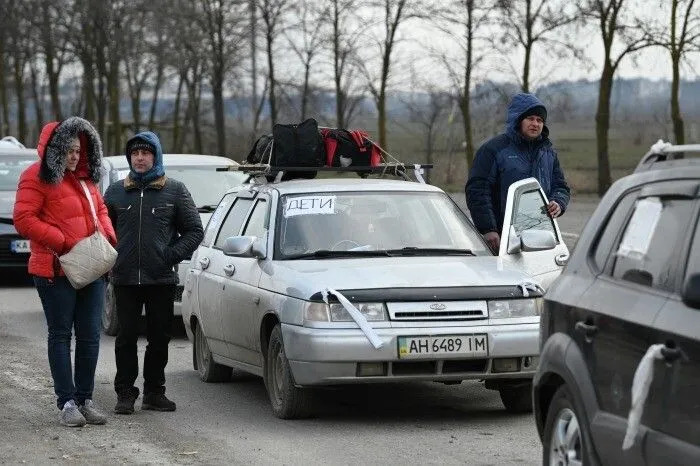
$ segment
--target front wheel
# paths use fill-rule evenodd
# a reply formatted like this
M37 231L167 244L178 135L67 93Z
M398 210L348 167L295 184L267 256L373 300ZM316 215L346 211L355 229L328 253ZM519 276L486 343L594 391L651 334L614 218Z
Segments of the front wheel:
M264 373L265 383L275 416L282 419L291 419L309 417L311 410L311 395L308 389L296 387L287 358L285 354L280 323L274 327L270 336Z
M532 412L533 408L532 397L532 386L530 382L516 385L504 385L498 388L501 399L506 409L509 413L519 414Z
M562 385L554 394L547 413L543 436L543 465L567 465L578 466L591 464L586 451L584 441L584 433L585 425L581 424L581 417L577 415L573 400L573 396L566 385Z
M221 382L230 380L232 372L232 368L216 363L213 359L212 354L208 346L207 342L200 325L196 325L194 334L193 353L193 360L197 371L201 380L208 383L215 382Z
M114 290L114 286L108 281L105 288L105 293L104 304L102 314L102 328L105 334L111 336L116 336L118 332L118 321L116 309L116 304Z

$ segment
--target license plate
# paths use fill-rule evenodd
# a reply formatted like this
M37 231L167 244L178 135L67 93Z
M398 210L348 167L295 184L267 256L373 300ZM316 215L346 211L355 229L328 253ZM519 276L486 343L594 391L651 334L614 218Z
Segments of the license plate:
M30 253L30 240L13 240L10 244L10 248L11 252L16 253Z
M460 357L483 357L488 356L488 339L486 334L479 334L475 335L453 335L431 336L409 337L398 337L398 344L399 358L404 359L409 359L432 358L437 356Z

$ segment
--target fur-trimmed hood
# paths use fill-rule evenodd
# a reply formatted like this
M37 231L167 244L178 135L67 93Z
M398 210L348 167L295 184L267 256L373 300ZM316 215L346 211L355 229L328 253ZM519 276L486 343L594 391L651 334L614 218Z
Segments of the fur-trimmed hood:
M63 179L67 163L67 154L73 139L79 138L81 143L81 154L75 174L78 178L89 178L96 183L100 182L101 173L100 169L103 155L102 143L96 130L87 120L79 117L71 117L59 122L52 122L45 125L42 129L37 147L41 163L39 174L40 179L44 182L52 184L60 183Z

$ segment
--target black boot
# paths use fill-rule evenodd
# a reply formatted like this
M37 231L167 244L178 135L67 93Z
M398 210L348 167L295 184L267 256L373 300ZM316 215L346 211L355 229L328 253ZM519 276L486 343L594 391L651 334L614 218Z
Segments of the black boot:
M135 402L139 395L139 389L136 387L132 387L131 389L123 390L118 393L118 400L116 405L113 411L118 414L132 414L134 411L134 406Z
M143 397L142 408L144 410L167 411L176 411L176 404L172 401L167 398L164 394L158 393L145 393Z

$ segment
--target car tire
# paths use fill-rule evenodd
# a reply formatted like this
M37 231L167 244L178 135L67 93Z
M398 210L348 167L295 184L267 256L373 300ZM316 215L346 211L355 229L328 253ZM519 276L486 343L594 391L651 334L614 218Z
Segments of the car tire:
M197 370L201 380L208 383L221 382L229 381L231 377L232 368L224 365L219 364L214 361L206 340L200 325L196 325L194 333L193 352L193 361L195 370Z
M588 454L587 441L590 437L587 432L585 423L579 422L583 419L577 412L574 403L573 395L566 385L562 385L557 390L552 399L547 412L542 441L543 445L543 465L569 464L571 460L577 460L581 464L587 465L592 464Z
M532 386L530 382L525 384L511 385L504 385L498 388L501 400L505 408L509 413L518 414L529 413L533 411L532 392Z
M111 336L116 336L118 332L118 321L116 309L116 303L115 299L114 288L111 282L107 282L105 288L105 293L104 304L102 314L102 328L105 334Z
M283 419L296 419L310 416L312 402L310 390L297 387L294 381L290 366L285 354L281 328L280 324L276 324L270 336L264 373L265 384L275 417Z

